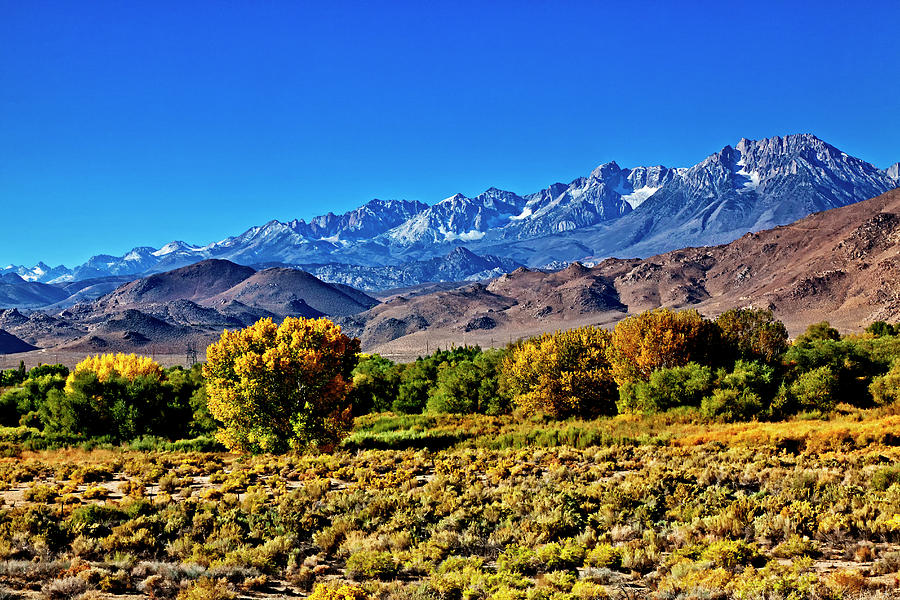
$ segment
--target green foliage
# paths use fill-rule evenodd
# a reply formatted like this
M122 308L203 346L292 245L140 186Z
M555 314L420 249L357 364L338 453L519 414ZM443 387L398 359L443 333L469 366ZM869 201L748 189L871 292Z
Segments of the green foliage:
M772 552L773 556L778 558L789 559L806 556L814 557L821 554L817 544L807 536L802 536L797 534L793 534L775 547Z
M590 550L585 559L585 565L589 567L600 568L617 569L621 567L622 557L621 551L608 543L603 543Z
M706 417L728 421L751 420L763 413L764 407L763 399L756 393L751 390L743 390L731 388L716 388L712 395L703 399L701 406L701 411Z
M724 369L719 370L714 392L701 402L701 412L707 417L726 421L749 420L762 416L774 397L777 382L774 369L770 366L759 362L739 360L735 364L734 369L729 372Z
M353 390L351 394L351 400L355 416L359 415L390 410L397 395L400 379L400 371L393 361L376 354L370 355L361 355L359 361L352 372L353 384Z
M398 365L399 377L395 399L391 407L396 413L417 414L426 410L437 413L478 413L498 414L508 409L498 393L498 367L504 352L497 350L482 351L478 346L466 346L449 350L438 350L428 357L420 358L408 365ZM387 371L385 377L395 377L394 373Z
M826 413L832 411L837 401L837 393L839 385L839 380L830 366L825 365L800 374L789 386L789 393L794 405L794 410L820 411Z
M472 360L466 359L456 362L444 362L439 367L434 387L429 390L427 406L428 412L445 413L475 413L498 414L505 411L506 406L500 399L498 388L498 369L504 353L498 350L488 350L478 354Z
M896 403L900 398L900 361L895 361L891 367L890 371L884 375L875 377L869 387L869 390L875 403L879 405L886 405ZM0 398L1 403L3 398Z
M875 321L866 327L865 332L877 337L890 336L895 336L900 334L900 327L897 325L893 325L883 321Z
M784 324L775 319L771 310L761 309L731 309L721 314L715 322L720 330L723 348L731 360L755 360L771 363L779 359L788 348L788 333Z
M719 567L733 571L755 563L760 566L760 561L765 562L756 546L749 544L744 541L726 540L720 540L712 543L703 550L700 555L701 560L708 561Z
M823 321L809 325L805 333L798 337L795 341L795 345L803 345L811 342L828 340L837 341L841 339L839 331L831 327L829 322Z
M170 372L171 380L161 380L157 375L145 375L130 379L114 375L102 381L93 371L81 371L72 376L67 390L54 389L38 409L47 432L88 437L107 436L117 441L129 440L142 435L152 435L174 439L188 435L191 419L190 396L200 382L189 382L181 371Z
M803 334L785 354L786 378L789 383L797 379L803 374L827 366L836 380L832 393L838 400L860 406L871 405L871 396L868 390L872 377L881 373L881 367L874 361L864 345L848 339L832 339L826 331L813 335Z
M425 409L429 392L436 382L437 367L431 360L419 358L412 364L407 366L402 370L396 398L391 406L395 412L410 414L419 414Z
M873 473L871 480L871 488L878 491L886 491L893 485L900 484L900 466L886 466L879 469Z
M69 368L61 364L50 364L46 365L39 365L28 371L27 378L30 379L36 379L48 375L56 375L61 376L64 378L68 376L70 372Z
M619 387L619 401L617 405L620 412L639 412L650 414L681 406L699 406L703 398L712 391L714 380L711 368L691 362L684 366L660 369L652 372L648 381L627 382Z
M15 369L4 370L0 371L0 387L14 386L22 383L26 379L27 373L25 366L24 361L20 361L19 367Z
M531 575L535 574L540 566L540 562L536 551L530 548L512 545L504 549L499 555L497 559L497 567L501 570L524 575Z

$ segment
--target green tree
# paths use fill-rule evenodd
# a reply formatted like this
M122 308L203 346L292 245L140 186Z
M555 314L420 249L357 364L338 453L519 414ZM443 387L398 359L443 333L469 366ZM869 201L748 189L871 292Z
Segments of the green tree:
M377 354L361 355L357 365L352 372L353 384L353 390L351 394L351 401L355 415L359 415L390 410L397 395L400 381L400 370L394 362Z
M824 336L817 334L798 338L785 354L783 359L785 366L788 385L804 374L827 365L836 379L836 383L833 393L838 400L861 406L871 405L871 397L868 388L873 376L883 373L883 366L874 361L869 351L861 344L849 339L834 339L826 331Z
M795 345L801 345L818 340L831 340L836 341L842 339L839 331L831 327L829 321L823 321L809 325L806 331L795 340Z
M875 402L880 405L892 404L900 400L900 360L893 363L889 372L884 375L875 378L870 385L869 389Z
M717 375L716 387L711 395L704 398L701 404L701 412L709 417L728 421L749 420L769 415L767 409L771 403L776 391L777 382L776 371L770 366L757 361L736 361L733 371L720 369Z
M648 381L627 382L620 387L618 407L621 412L640 412L650 414L681 406L699 406L703 398L712 391L714 382L712 370L708 367L691 362L684 366L661 369L652 372Z
M883 321L875 321L866 327L865 331L870 334L876 337L893 336L897 334L897 325L892 325Z
M790 397L793 401L795 410L818 410L826 413L833 410L837 402L836 394L839 383L838 377L834 374L830 366L825 365L803 373L792 382L789 387Z
M406 366L400 374L398 389L396 398L392 404L392 409L396 412L408 414L417 414L422 412L426 406L429 392L436 382L437 368L433 362L418 358L414 363Z
M729 353L729 359L759 360L770 363L780 358L788 348L788 332L783 323L775 319L771 310L761 309L731 309L721 314L715 321L720 331L724 349Z

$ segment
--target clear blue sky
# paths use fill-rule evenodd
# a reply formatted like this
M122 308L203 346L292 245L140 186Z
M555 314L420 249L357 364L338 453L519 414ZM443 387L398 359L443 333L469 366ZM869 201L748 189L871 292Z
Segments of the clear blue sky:
M458 191L471 196L493 185L523 194L588 173L598 163L688 165L737 140L808 131L882 168L900 159L900 1L847 2L357 2L263 1L163 2L0 0L0 263L77 263L98 252L120 254L137 245L159 246L175 238L204 244L274 218L286 220L348 210L374 197L436 201Z

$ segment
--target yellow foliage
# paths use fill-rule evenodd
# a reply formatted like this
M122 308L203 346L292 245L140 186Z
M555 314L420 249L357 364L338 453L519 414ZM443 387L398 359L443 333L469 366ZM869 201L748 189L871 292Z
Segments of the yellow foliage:
M131 380L141 376L153 376L162 377L163 373L161 366L151 358L134 354L119 354L105 354L88 357L78 363L67 379L67 389L71 386L72 381L79 373L88 372L94 372L100 381L107 381L115 375Z
M626 318L617 324L612 335L612 348L610 360L615 381L620 385L629 382L648 380L653 370L682 366L691 361L703 362L704 354L713 352L715 325L700 315L696 310L676 311L666 308L660 308Z
M231 450L277 452L309 444L328 445L340 440L352 424L352 415L346 398L352 386L351 372L357 361L359 341L343 334L340 328L327 319L288 318L280 326L267 318L241 330L223 332L221 339L208 347L204 374L207 379L208 406L211 414L224 425L216 437Z
M322 584L318 584L310 596L308 600L366 600L371 597L364 589L357 585L351 584L344 584L339 587L332 587Z
M611 337L608 331L594 327L585 327L566 331L546 334L527 340L515 348L504 360L502 369L504 390L511 395L514 403L525 412L531 414L545 414L555 417L564 417L576 415L593 415L614 412L615 388L607 358Z

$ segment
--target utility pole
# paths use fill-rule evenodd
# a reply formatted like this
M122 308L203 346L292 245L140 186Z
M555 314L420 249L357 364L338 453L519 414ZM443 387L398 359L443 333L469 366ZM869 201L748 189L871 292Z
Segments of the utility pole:
M193 343L188 343L186 350L186 365L189 370L197 363L197 352L195 347Z

